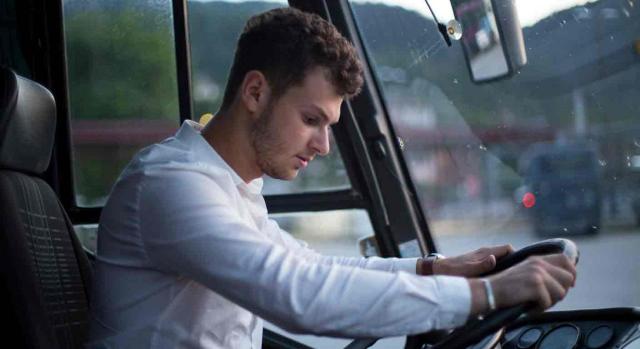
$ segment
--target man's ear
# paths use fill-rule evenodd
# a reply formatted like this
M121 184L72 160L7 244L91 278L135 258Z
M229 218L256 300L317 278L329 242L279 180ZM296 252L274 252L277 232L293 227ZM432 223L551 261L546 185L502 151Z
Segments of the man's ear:
M247 72L241 85L240 92L241 101L247 110L252 113L255 113L264 108L269 98L270 92L270 88L265 76L259 71L254 70Z

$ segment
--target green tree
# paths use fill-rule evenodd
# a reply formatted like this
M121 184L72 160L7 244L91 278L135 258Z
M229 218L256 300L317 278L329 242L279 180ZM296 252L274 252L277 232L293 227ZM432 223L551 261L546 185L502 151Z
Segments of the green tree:
M171 21L156 21L159 15L157 10L149 9L145 11L122 10L73 12L65 19L70 97L71 118L78 119L177 119L178 111L175 57Z

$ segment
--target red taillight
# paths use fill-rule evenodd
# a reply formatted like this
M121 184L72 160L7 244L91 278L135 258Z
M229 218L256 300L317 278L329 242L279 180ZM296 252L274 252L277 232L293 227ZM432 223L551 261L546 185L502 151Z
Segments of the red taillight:
M526 193L525 193L522 199L522 203L525 208L530 208L534 206L536 201L535 195L533 193L529 192L528 192Z

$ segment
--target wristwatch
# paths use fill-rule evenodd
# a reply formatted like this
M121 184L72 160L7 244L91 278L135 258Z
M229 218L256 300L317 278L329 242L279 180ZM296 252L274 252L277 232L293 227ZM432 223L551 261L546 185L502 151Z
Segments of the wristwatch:
M444 259L445 257L444 255L437 253L431 253L426 256L422 258L422 275L434 275L433 268L434 262L440 259Z

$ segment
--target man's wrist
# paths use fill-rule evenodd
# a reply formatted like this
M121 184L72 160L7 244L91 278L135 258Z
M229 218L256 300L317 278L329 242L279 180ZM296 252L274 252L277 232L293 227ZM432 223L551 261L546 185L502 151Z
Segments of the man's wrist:
M432 253L418 260L417 270L417 274L425 276L435 275L434 265L435 265L437 261L445 258L442 254Z
M496 304L494 294L490 280L486 278L481 279L481 280L485 289L487 304L490 312L496 310Z
M471 303L470 316L472 317L487 313L489 309L489 307L486 290L485 286L482 279L468 279L470 290L471 288Z

